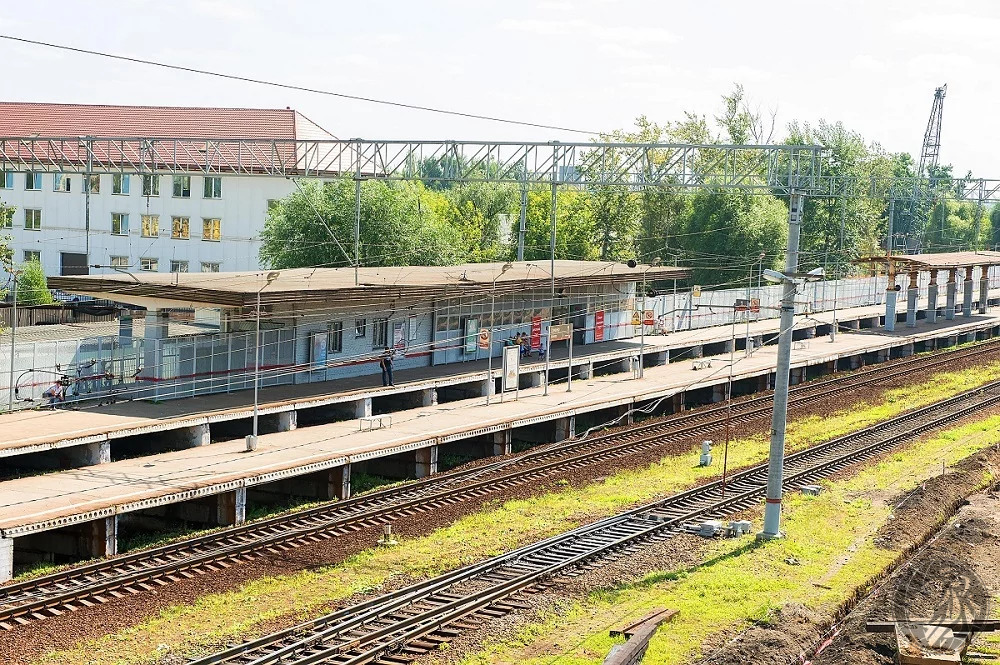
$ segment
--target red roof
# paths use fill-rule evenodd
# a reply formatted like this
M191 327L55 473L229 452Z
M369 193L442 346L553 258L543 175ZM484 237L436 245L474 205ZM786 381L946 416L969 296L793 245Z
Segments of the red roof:
M61 104L0 102L0 136L25 137L34 135L60 137L75 137L84 135L114 137L256 138L296 139L297 113L291 109L255 109Z

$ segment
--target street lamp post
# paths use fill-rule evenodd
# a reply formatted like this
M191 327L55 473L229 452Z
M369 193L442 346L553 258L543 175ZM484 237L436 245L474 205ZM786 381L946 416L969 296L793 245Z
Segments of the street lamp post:
M11 269L13 284L12 319L9 376L9 399L8 408L9 412L13 412L14 394L14 374L15 352L15 337L17 329L17 283L18 271Z
M246 451L256 450L258 440L259 390L261 354L261 333L260 329L261 309L261 292L279 276L280 272L269 272L266 276L266 283L256 292L256 327L255 360L252 427L252 434L246 437Z
M494 385L490 385L494 382L492 370L492 353L494 338L495 327L494 323L495 315L495 290L497 280L505 273L512 268L512 264L508 262L504 264L499 274L495 276L492 282L489 337L487 350L488 352L488 362L486 394L486 405L489 406L491 402L491 395L494 389Z

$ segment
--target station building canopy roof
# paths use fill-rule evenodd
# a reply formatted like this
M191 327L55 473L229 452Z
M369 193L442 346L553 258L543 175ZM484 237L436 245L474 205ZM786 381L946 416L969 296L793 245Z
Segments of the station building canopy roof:
M549 261L509 263L481 263L446 266L363 267L358 270L358 282L355 286L355 268L302 268L286 270L220 273L124 273L55 277L49 278L49 287L72 293L153 308L190 307L227 308L255 307L259 291L262 305L290 304L330 305L338 308L357 307L390 300L424 300L493 292L502 295L534 289L550 288L553 283ZM555 262L555 289L621 284L630 282L688 278L690 269L665 266L638 265L632 268L623 263L559 260Z
M854 260L855 264L871 264L888 265L891 261L896 272L922 271L959 268L1000 265L1000 252L992 251L963 251L961 252L935 253L904 255L875 255Z

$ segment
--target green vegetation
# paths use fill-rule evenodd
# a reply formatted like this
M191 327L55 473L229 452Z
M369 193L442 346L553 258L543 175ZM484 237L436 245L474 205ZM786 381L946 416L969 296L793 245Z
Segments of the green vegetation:
M747 155L745 163L736 165L756 178L762 189L753 195L707 183L704 189L676 190L665 187L634 188L616 184L559 187L556 204L556 258L591 260L656 259L694 267L694 283L727 286L746 280L749 266L763 253L765 266L778 267L785 245L787 214L786 197L766 194L765 166ZM483 178L500 168L496 163L466 164L455 158L413 164L415 182L364 181L361 190L360 265L442 264L507 260L516 256L521 196L517 183L457 182L447 177ZM827 175L860 179L915 176L917 167L909 153L891 154L838 122L791 122L783 135L777 132L773 120L751 104L741 85L723 97L717 116L687 112L682 120L660 124L640 115L633 128L603 133L597 139L622 143L677 143L754 145L772 143L821 145L832 157ZM324 183L309 183L274 207L262 235L261 260L275 268L351 265L354 253L355 183L347 176ZM921 202L899 201L894 209L895 240L935 251L977 248L1000 243L1000 210L956 201L966 179L953 177L951 165L934 171L935 187L921 193ZM830 275L846 273L849 259L876 251L885 238L889 212L887 200L842 197L807 198L802 230L802 265L806 269L825 264ZM548 185L528 185L524 259L532 261L550 257L551 192ZM715 171L720 154L704 148L697 159ZM652 169L672 157L663 151L649 150L646 155ZM601 163L623 163L629 156L610 149ZM840 254L842 225L846 257Z
M581 488L566 483L556 491L526 499L486 505L482 510L425 536L407 539L405 522L396 526L405 543L400 548L367 550L334 565L283 576L258 579L232 592L204 596L192 605L171 607L142 622L68 651L49 654L37 662L46 664L83 665L92 661L92 654L101 652L103 661L128 665L154 662L168 650L186 655L205 652L238 638L257 635L277 621L290 622L318 614L352 595L375 592L458 567L674 492L719 474L719 468L695 466L695 449L690 454L667 458L642 469L624 471ZM1000 362L978 368L939 374L913 388L889 391L872 406L858 405L840 414L795 420L789 427L788 448L801 448L1000 377ZM764 435L736 441L730 446L729 459L731 470L766 460L767 441ZM940 469L941 454L931 458L928 468ZM899 463L916 464L917 456L908 455Z
M30 261L21 265L17 285L17 304L22 305L42 305L54 303L52 295L47 286L47 280L41 265L38 261Z
M513 640L491 643L482 651L463 660L464 664L506 663L578 665L600 663L613 644L607 629L624 625L660 607L676 608L681 612L653 637L645 662L666 665L696 661L705 640L720 633L727 636L770 618L775 609L792 602L823 612L833 612L858 587L887 567L899 554L873 545L872 538L892 512L888 499L940 472L940 463L952 464L1000 442L1000 415L973 424L956 427L912 445L845 481L824 483L827 489L819 497L787 496L784 525L790 537L762 545L755 544L752 536L709 544L702 564L686 570L666 570L652 573L637 582L595 592L537 624L525 626Z

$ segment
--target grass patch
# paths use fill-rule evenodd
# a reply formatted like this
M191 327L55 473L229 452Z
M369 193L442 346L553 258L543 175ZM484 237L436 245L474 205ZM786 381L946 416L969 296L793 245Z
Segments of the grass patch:
M677 491L719 474L719 467L698 467L695 445L688 455L669 457L642 469L623 471L586 487L563 486L557 491L527 499L486 505L482 510L421 538L405 539L406 523L395 525L406 541L401 548L368 550L335 565L286 576L257 579L232 592L204 596L190 606L173 606L142 622L66 651L48 654L35 662L64 665L87 665L98 662L125 665L156 662L168 651L188 656L205 653L228 642L261 634L266 623L276 619L288 622L309 617L354 594L377 591L387 585L437 574L572 528L580 524ZM793 420L788 431L788 447L793 450L850 431L1000 377L1000 362L978 368L936 375L933 380L908 389L889 391L875 405L857 405L844 413ZM766 460L767 437L759 436L736 441L730 446L729 461L732 469ZM769 571L733 572L761 592L752 608L742 606L742 615L764 616L772 606L769 593L758 578ZM829 527L812 531L820 542L838 537ZM692 572L675 581L652 581L648 584L679 584L694 577ZM822 496L809 506L824 506L832 500ZM767 547L791 548L793 540ZM867 520L855 515L859 530ZM699 592L710 595L717 589L706 587ZM738 547L733 542L719 547Z
M608 630L628 623L660 607L678 608L681 612L652 639L644 662L665 665L687 663L700 657L703 642L717 631L737 631L770 619L774 610L787 603L800 603L819 611L832 611L846 599L849 592L886 568L898 554L873 545L873 536L889 517L890 507L878 498L912 488L940 471L941 461L949 465L1000 442L1000 415L975 423L956 427L901 450L846 481L825 484L827 488L819 497L787 496L784 526L789 538L758 545L751 537L712 544L707 557L709 563L687 570L658 571L633 584L598 591L559 614L525 628L512 640L490 644L483 650L462 660L463 665L507 663L578 665L601 663L615 641L608 636ZM992 479L984 476L983 487Z

